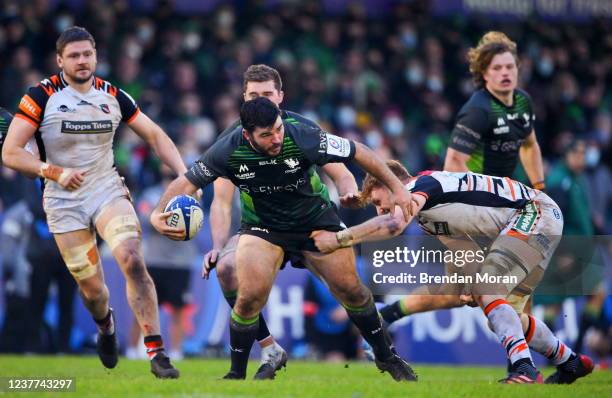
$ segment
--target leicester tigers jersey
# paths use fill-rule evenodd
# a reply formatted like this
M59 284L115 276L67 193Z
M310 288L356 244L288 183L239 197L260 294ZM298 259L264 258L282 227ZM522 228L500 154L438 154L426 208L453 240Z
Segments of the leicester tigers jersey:
M486 236L490 237L498 235L518 209L524 208L530 200L534 199L540 192L511 179L506 177L498 177L468 172L431 172L427 171L420 174L407 185L412 194L418 194L426 198L425 204L417 217L423 229L430 234L439 235L455 235Z
M37 128L35 136L39 149L41 160L66 168L74 168L87 172L83 186L74 191L68 191L55 182L47 180L45 186L45 197L66 198L77 198L103 179L115 174L112 146L114 134L121 121L129 123L139 114L138 106L128 94L100 78L94 77L90 90L86 93L81 93L71 87L60 73L43 80L38 85L31 87L21 100L16 117L23 119Z

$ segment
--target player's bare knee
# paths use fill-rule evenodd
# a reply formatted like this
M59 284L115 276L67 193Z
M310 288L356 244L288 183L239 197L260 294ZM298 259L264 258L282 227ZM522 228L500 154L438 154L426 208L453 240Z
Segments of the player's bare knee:
M86 301L90 303L98 303L103 301L108 300L109 294L108 290L105 284L101 283L102 284L83 284L79 286L79 292L82 297Z
M138 247L128 246L116 252L116 257L121 266L126 278L139 281L145 281L148 279L148 275L142 254Z
M225 291L230 290L234 290L237 283L235 269L235 262L231 259L227 258L233 256L227 256L221 259L217 265L216 270L217 277L221 286Z
M242 317L247 318L252 318L256 316L261 310L264 304L263 300L257 298L253 299L244 298L244 299L239 298L236 303L233 309L235 313Z

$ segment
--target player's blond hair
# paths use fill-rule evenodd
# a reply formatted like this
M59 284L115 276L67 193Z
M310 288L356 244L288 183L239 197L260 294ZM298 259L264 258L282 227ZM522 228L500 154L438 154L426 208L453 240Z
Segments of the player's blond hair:
M515 42L508 38L508 36L502 32L496 31L489 31L479 41L477 46L469 49L468 53L469 69L472 75L475 85L480 88L485 85L484 74L486 70L489 66L494 56L508 52L512 54L518 66L519 62L517 52L517 47Z
M362 191L360 194L360 203L363 208L370 202L370 197L373 189L377 187L383 186L382 182L372 175L368 173L363 181L362 187ZM411 177L411 176L407 169L397 160L386 160L386 165L399 180L406 184Z

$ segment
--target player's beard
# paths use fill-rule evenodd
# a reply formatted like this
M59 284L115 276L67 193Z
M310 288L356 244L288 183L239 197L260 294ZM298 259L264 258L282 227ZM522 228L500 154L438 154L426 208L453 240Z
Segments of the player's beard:
M87 71L89 72L86 78L80 77L75 74L70 74L65 71L64 70L64 74L68 76L72 81L78 84L82 84L88 82L91 78L93 75L93 71L89 70Z
M263 154L267 156L271 156L272 157L280 155L280 151L277 153L270 153L272 149L273 150L278 148L282 148L282 144L275 145L269 149L266 149L259 145L255 140L251 138L249 141L252 147L258 152Z

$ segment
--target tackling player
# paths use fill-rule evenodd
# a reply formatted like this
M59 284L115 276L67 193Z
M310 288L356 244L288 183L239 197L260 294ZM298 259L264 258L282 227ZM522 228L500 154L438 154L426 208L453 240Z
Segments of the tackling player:
M335 296L345 307L350 318L373 348L378 369L389 372L395 380L416 381L416 376L408 364L393 352L370 292L361 282L356 272L353 249L343 249L326 255L319 252L309 237L312 231L320 229L340 232L344 227L329 199L327 189L314 169L315 165L353 160L368 172L378 177L393 193L389 201L398 205L407 220L410 194L388 168L365 146L302 124L295 124L281 120L279 108L267 98L260 97L244 103L241 110L242 131L235 131L215 143L190 169L188 173L171 183L151 217L151 222L158 231L174 239L182 239L186 231L167 226L165 221L172 213L161 213L169 199L178 194L190 194L211 183L220 176L227 177L240 189L242 202L242 225L236 251L237 297L230 320L231 371L224 378L231 379L245 379L250 349L258 333L261 309L266 301L276 275L287 254L297 253L303 255L308 266L326 282Z
M152 373L159 378L177 378L180 374L171 364L165 352L160 332L156 290L143 262L141 243L141 229L127 189L115 168L112 147L114 134L119 124L124 122L153 148L162 161L180 175L186 172L186 168L174 144L162 130L142 112L128 94L94 75L97 61L94 37L82 27L70 27L62 33L56 42L57 62L61 72L42 81L36 87L31 87L21 100L18 111L10 126L2 151L4 165L24 173L37 175L45 179L43 204L50 230L53 234L63 259L78 285L83 302L95 321L98 331L97 350L104 367L114 368L118 360L118 349L115 324L96 241L96 230L108 244L126 280L127 298L142 330ZM39 146L40 160L23 149L33 135Z
M413 178L398 161L388 161L388 166L412 194L413 206L412 213L426 232L445 240L479 236L489 237L493 242L478 272L501 277L514 276L517 282L488 285L483 283L470 285L471 292L489 320L490 325L505 349L511 364L510 374L502 382L513 384L542 382L542 377L532 362L529 347L544 355L557 365L557 371L547 379L547 383L570 383L590 373L594 367L591 359L583 355L579 356L555 336L545 324L531 315L523 314L524 305L542 277L560 239L563 223L561 212L555 202L544 193L510 179L472 173L424 172ZM394 207L390 192L375 176L367 175L364 181L362 199L375 205L379 216L363 223L339 232L317 231L312 234L318 249L325 253L362 242L385 239L399 235L409 223L396 215L389 216ZM443 234L435 226L444 225Z
M230 235L232 204L235 187L231 181L225 178L217 178L214 182L214 196L210 210L210 222L212 233L213 248L205 255L202 273L203 277L208 278L211 269L216 267L216 273L225 298L232 309L236 301L237 285L235 270L236 258L235 253L238 240L238 234ZM243 99L246 101L260 97L266 97L278 106L282 103L284 95L281 77L277 70L266 65L250 65L244 73L243 86ZM283 348L276 342L269 331L263 315L260 314L259 328L256 339L260 345L262 351L260 367L256 373L256 379L273 378L276 371L286 364L287 355ZM330 163L322 166L323 170L331 177L337 187L343 203L349 201L354 197L358 190L354 177L342 163ZM285 122L296 124L300 123L315 128L320 128L317 124L296 113L282 110L280 115ZM242 126L238 120L221 133L218 140L235 131L242 131Z

